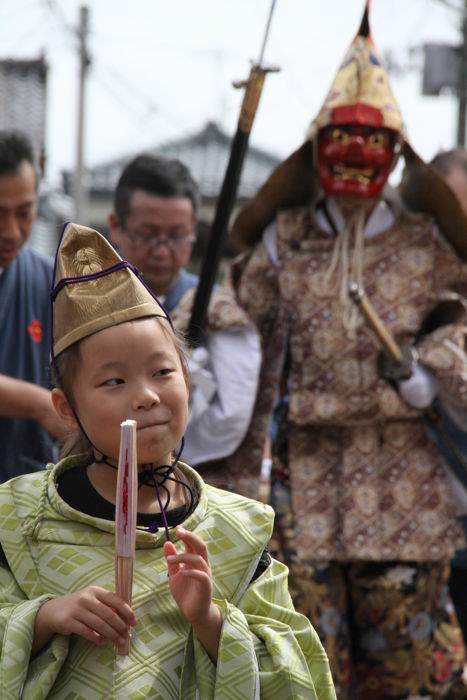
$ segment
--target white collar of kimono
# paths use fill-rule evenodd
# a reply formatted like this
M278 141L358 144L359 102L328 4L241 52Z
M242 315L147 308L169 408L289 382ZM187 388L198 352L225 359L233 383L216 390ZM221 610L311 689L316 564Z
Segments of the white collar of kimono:
M364 236L368 238L378 234L393 226L395 220L395 216L389 204L385 200L380 200L371 213L366 223L364 231ZM326 200L327 211L338 232L341 234L345 227L345 222L338 201L332 197L328 197ZM316 219L321 229L330 234L334 234L332 227L322 209L319 205L323 200L317 205L316 215Z

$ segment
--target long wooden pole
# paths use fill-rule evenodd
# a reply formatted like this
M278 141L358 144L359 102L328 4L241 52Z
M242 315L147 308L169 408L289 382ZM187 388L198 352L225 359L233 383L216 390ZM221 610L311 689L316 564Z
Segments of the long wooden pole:
M435 402L423 412L423 418L428 428L436 434L443 444L450 457L449 464L462 484L467 485L467 457L446 428L443 418ZM357 306L361 309L362 313L368 324L380 341L386 354L397 362L402 362L404 358L402 351L378 315L363 289L354 283L349 286L349 295Z
M401 350L377 314L376 311L361 287L355 283L352 283L349 288L349 295L354 302L360 309L368 324L382 344L385 351L391 359L401 363L403 360L403 355Z

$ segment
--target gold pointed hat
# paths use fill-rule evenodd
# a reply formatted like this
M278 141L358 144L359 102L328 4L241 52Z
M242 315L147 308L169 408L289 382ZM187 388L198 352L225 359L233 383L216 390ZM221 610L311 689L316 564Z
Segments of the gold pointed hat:
M462 260L467 261L467 218L459 202L441 176L418 156L407 140L400 111L390 88L387 76L379 61L370 33L369 22L369 0L366 1L362 22L356 36L339 69L330 91L318 115L311 124L304 143L275 169L250 202L243 207L234 219L230 232L231 241L240 249L252 247L260 240L265 228L275 217L279 210L308 204L320 194L320 182L315 168L314 145L319 129L331 124L358 124L389 128L400 134L402 143L402 155L406 163L406 168L400 189L403 204L414 211L426 213L434 218L442 235L447 239Z
M127 321L149 316L160 316L168 319L167 314L133 271L104 237L95 230L70 222L65 228L56 253L54 279L54 289L52 293L53 307L53 354L56 356L76 342L98 331Z
M381 64L371 37L369 22L369 12L370 0L367 0L361 24L356 36L345 56L322 107L310 128L310 136L314 135L316 131L331 124L360 124L380 128L388 128L400 133L404 131L402 116L389 84L386 72Z

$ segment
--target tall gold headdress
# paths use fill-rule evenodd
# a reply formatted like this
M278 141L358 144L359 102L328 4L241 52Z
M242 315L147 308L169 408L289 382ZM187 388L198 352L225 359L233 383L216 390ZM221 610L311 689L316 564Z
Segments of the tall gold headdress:
M319 195L321 189L314 162L314 144L319 130L331 124L358 124L391 129L400 135L402 144L401 153L407 163L400 189L403 204L409 208L433 216L440 230L463 260L467 260L467 217L458 199L442 177L419 157L408 142L399 108L390 87L386 73L379 60L371 35L369 20L370 0L366 0L363 16L358 32L343 60L320 111L309 127L304 143L277 167L252 200L243 207L235 219L230 233L232 242L240 248L250 247L258 241L267 225L274 219L277 212L281 209L308 204Z
M312 124L310 137L318 130L330 124L361 124L379 128L388 128L399 133L403 131L403 121L398 105L390 87L386 72L380 61L370 33L369 16L370 0L367 0L359 29L339 68L322 107Z

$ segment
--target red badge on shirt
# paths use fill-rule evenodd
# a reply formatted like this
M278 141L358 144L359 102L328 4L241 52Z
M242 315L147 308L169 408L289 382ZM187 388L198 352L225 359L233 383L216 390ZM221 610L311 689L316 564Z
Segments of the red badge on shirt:
M32 339L36 343L40 343L43 338L43 325L41 321L35 319L28 325L27 329Z

